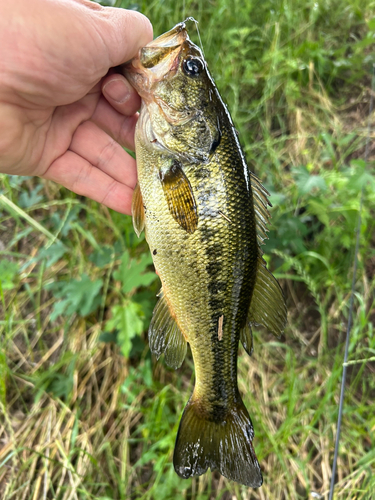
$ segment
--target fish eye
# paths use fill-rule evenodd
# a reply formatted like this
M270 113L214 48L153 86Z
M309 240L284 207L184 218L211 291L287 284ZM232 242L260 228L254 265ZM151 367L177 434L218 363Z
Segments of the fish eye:
M200 58L195 57L191 57L186 59L185 59L183 63L183 69L185 73L186 74L193 77L197 76L202 72L204 67L203 63Z

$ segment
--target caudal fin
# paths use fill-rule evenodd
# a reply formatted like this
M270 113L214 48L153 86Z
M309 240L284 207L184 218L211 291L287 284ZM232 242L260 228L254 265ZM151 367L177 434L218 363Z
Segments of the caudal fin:
M200 405L192 398L186 406L182 416L176 440L173 462L175 470L180 477L185 478L192 476L198 476L206 472L208 468L216 469L227 478L250 487L256 488L261 486L263 481L259 464L252 445L254 434L253 427L247 411L242 401L231 409L221 422L215 422L200 410Z

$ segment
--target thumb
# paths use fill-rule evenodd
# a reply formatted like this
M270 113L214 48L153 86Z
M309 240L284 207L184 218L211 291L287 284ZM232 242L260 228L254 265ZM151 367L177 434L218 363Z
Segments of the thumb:
M101 32L102 40L106 46L110 67L115 67L131 59L137 54L139 49L151 41L153 37L153 31L151 23L147 17L138 12L119 8L105 7L96 13L100 13L102 28Z

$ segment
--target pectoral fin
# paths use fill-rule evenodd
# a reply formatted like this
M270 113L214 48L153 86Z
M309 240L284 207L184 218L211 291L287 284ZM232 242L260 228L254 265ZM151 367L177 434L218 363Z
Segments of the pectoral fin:
M159 300L155 307L149 329L148 333L149 337L149 343L151 351L159 358L163 352L165 355L165 361L167 365L175 369L180 367L185 357L187 349L187 343L170 311L166 300L162 291L159 296Z
M252 297L248 317L249 324L262 325L278 337L283 333L287 318L287 311L284 296L279 284L272 274L267 270L265 262L260 256L258 259L258 266L255 286Z
M198 217L196 204L190 183L182 169L181 163L175 161L169 170L164 173L160 173L160 178L167 203L171 214L178 224L189 233L192 233L196 230L198 222Z
M138 237L139 237L144 228L145 222L145 215L143 201L139 185L137 184L135 188L133 193L132 204L131 211L132 209L133 225L134 229Z

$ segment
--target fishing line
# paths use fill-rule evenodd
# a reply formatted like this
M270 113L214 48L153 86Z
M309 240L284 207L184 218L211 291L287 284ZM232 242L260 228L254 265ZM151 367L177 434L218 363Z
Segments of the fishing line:
M195 23L195 25L199 41L200 46L202 51L203 56L205 57L205 55L202 42L198 25L200 23L193 17L189 17L183 22L190 21L191 21Z
M195 22L197 32L202 53L205 59L205 55L202 42L199 29L198 24L199 24L198 21L194 20Z
M331 479L329 496L329 500L332 500L334 491L339 445L342 418L345 387L346 376L348 363L348 355L350 335L353 313L355 288L358 260L360 231L361 227L361 217L364 195L364 186L363 184L361 191L360 203L357 226L356 242L354 256L353 274L349 310L346 338L344 359L341 385L336 437ZM373 107L375 84L375 64L373 64L373 69L369 113L367 137L365 151L365 166L367 165L369 150L371 126L371 116Z
M205 59L205 55L202 42L198 25L199 23L195 18L190 16L184 20L184 24L185 23L188 21L194 22L199 40L200 48L201 46L202 53Z

